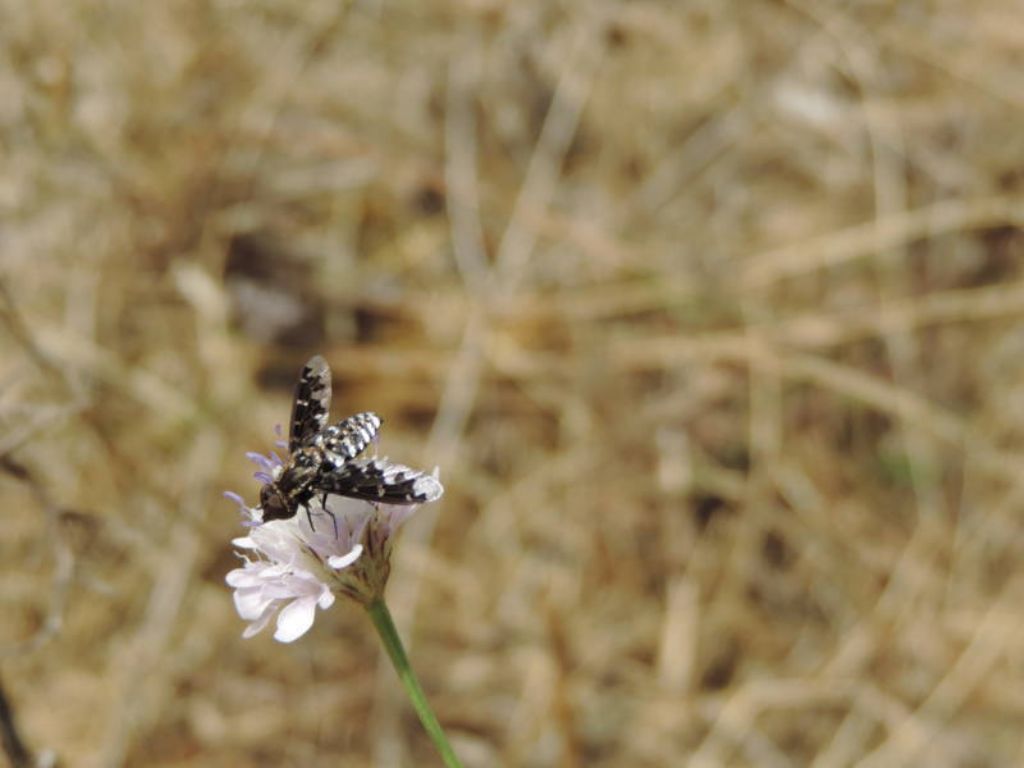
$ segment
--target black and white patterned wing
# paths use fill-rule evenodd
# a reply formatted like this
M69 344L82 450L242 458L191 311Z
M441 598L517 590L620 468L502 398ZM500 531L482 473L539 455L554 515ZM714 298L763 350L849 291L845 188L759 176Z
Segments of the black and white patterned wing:
M436 500L443 494L443 487L436 477L384 459L366 458L348 461L340 467L323 472L314 483L319 492L386 504L403 505L424 503Z
M336 468L355 458L364 451L375 438L382 424L381 418L377 414L370 412L362 412L346 418L334 425L325 428L314 437L313 444L322 451L325 458Z
M292 452L316 435L325 427L328 418L331 399L331 374L329 366L322 356L316 355L309 360L303 368L296 388L292 410L289 434L289 451Z

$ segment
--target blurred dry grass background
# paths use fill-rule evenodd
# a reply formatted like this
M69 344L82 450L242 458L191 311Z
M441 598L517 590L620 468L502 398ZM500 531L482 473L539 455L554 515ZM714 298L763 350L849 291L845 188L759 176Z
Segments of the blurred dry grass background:
M268 449L302 361L321 351L335 367L335 413L377 409L387 421L381 450L410 463L441 466L448 494L407 529L389 594L425 686L467 766L1010 766L1024 763L1024 386L1024 19L1019 2L487 2L5 2L0 5L0 452L2 680L29 745L69 766L385 766L437 764L359 609L339 603L295 646L245 640L224 584L238 517L221 490L255 491L243 451Z

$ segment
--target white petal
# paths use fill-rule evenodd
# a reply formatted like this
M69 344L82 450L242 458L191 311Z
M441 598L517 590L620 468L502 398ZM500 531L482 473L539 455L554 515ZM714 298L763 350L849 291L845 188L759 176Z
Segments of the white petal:
M299 638L309 630L314 622L316 607L316 600L308 597L304 597L293 601L280 612L277 622L277 628L274 635L274 639L283 643L289 643Z
M330 556L327 561L328 565L335 570L339 570L347 567L359 559L363 551L363 546L357 543L347 554Z
M282 579L266 583L262 589L263 594L269 599L276 600L289 600L300 597L309 597L311 590L303 588L301 581L289 579Z
M248 538L254 542L256 548L264 552L273 559L278 561L287 560L298 547L298 542L294 535L290 535L286 528L275 525L278 521L274 521L255 528Z
M264 591L258 588L242 588L234 591L234 601L237 612L242 619L251 621L261 616L273 601Z
M360 517L372 512L373 508L368 502L348 497L333 495L329 495L327 509L339 519L351 517Z
M276 613L276 609L270 605L267 610L260 616L250 623L243 632L243 639L248 639L254 636L263 630Z
M225 577L225 582L232 587L249 586L254 581L248 569L240 568L231 570Z
M230 579L229 583L233 585L235 582L244 583L258 583L262 576L262 574L269 564L260 560L245 560L242 567L231 571L226 576L226 581Z
M396 506L398 505L382 505L382 510L386 511L386 517L389 535L394 535L409 518L415 513L418 508L416 505Z
M286 562L277 562L273 563L261 562L257 564L259 571L259 577L261 582L279 581L291 574L293 570L290 564Z

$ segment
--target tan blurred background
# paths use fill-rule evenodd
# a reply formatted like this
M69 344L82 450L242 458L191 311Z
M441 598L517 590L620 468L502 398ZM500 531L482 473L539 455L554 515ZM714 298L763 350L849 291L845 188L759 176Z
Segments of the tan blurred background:
M467 766L1012 766L1024 763L1024 233L1024 15L1019 2L393 2L4 2L0 7L0 605L1 681L28 747L67 766L415 766L439 764L357 606L338 603L295 645L243 639L225 583L239 518L224 489L256 497L244 451L270 449L303 360L320 351L335 369L335 414L375 409L387 420L381 451L410 464L441 467L448 494L408 527L389 594L427 692Z

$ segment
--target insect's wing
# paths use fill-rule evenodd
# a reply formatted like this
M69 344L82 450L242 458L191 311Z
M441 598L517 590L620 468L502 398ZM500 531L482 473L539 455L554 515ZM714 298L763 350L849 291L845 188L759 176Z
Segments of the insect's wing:
M352 460L321 475L315 483L317 491L386 504L403 505L425 503L438 499L443 494L443 487L436 477L384 459L370 458Z
M292 409L289 436L289 451L294 452L299 446L322 430L327 422L331 399L331 374L329 366L322 356L317 355L310 359L303 368L297 385Z
M323 450L325 456L335 467L339 467L363 452L375 438L382 424L380 417L373 412L364 412L350 416L334 425L328 427L318 434L314 442L316 446Z

